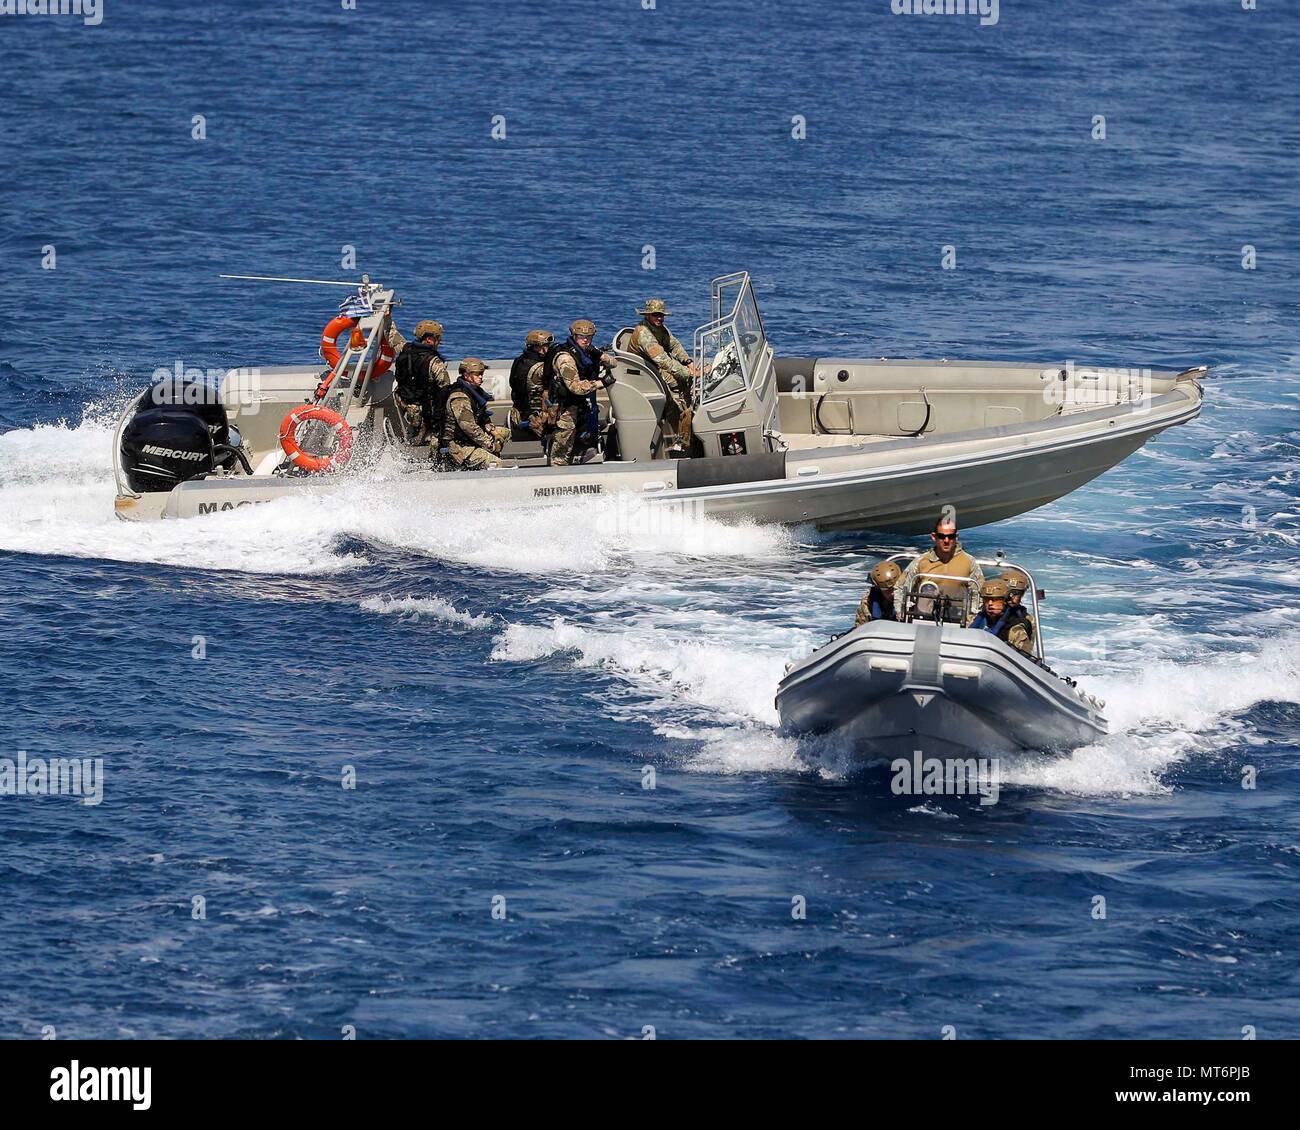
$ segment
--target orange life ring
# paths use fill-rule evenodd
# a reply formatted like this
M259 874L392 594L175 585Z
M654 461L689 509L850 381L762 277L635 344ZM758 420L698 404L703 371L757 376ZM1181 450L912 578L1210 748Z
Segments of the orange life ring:
M331 320L322 331L320 350L322 356L332 369L337 365L340 357L337 341L338 336L346 330L355 330L358 325L358 319L341 315ZM371 377L377 377L388 371L396 355L386 340L381 343L380 355L376 362ZM354 347L359 347L363 342L353 341Z
M284 452L297 467L313 472L327 471L342 467L350 460L353 446L353 431L344 418L332 410L321 406L305 404L287 413L279 429L279 441ZM300 425L311 420L319 421L330 427L337 435L337 446L334 452L325 456L316 456L303 452L297 440L297 432Z

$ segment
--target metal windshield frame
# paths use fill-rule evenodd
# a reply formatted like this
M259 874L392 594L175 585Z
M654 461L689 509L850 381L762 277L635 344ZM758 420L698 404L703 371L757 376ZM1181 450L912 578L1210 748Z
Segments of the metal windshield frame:
M774 379L774 357L760 310L753 292L752 278L747 270L715 277L711 282L710 291L712 321L694 330L693 355L701 376L696 380L694 401L697 405L729 398L743 392L756 389L763 396L767 390L767 380L760 387L755 384L759 376L766 373L769 380ZM705 358L706 340L729 335L736 348L737 359L740 369L741 387L706 396L705 378L711 358ZM747 350L737 328L746 296L764 345L754 359ZM733 288L736 296L724 312L724 299Z
M983 559L971 556L982 569L992 569L1000 573L1014 569L1024 574L1028 580L1027 594L1031 600L1030 614L1034 622L1033 643L1035 656L1045 664L1046 658L1043 642L1043 631L1039 605L1037 584L1029 568L1005 558ZM964 584L972 590L976 589L973 578L939 574L919 573L913 580L923 577L939 581ZM908 564L919 559L923 555L918 553L899 553L888 556L887 560L896 563L904 562ZM978 614L977 609L972 612L972 617ZM978 592L975 596L978 607Z

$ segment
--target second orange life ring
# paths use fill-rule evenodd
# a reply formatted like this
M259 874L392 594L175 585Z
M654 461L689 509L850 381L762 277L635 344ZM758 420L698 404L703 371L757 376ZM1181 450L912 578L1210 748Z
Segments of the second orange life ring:
M346 330L356 330L358 319L341 315L331 320L322 331L320 350L322 356L333 370L341 356L337 344L337 337ZM396 354L385 340L381 345L380 355L373 368L372 377L378 377L389 370ZM353 340L353 347L359 347L365 342Z

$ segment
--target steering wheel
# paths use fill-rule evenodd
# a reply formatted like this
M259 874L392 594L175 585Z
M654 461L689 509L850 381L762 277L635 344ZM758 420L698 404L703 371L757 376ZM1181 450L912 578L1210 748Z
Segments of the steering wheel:
M731 342L724 346L715 356L710 367L704 387L704 397L708 397L730 377L739 372L740 365L735 344Z

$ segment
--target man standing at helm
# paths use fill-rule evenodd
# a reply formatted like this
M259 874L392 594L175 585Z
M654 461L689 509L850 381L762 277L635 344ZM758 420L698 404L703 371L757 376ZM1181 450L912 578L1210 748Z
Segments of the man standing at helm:
M635 328L628 343L628 349L641 356L655 367L668 389L670 396L664 412L664 432L676 432L677 445L688 451L691 441L691 419L692 383L698 371L681 342L670 333L664 321L671 313L662 299L650 299L636 312L644 317Z
M500 462L498 457L509 437L509 429L490 425L489 395L481 388L486 365L481 359L470 357L460 361L458 379L447 396L441 444L448 450L451 463L459 469L476 470L498 466Z
M960 548L956 522L951 508L946 508L935 524L931 535L933 547L910 563L895 589L896 616L901 620L905 609L905 600L919 574L946 576L974 581L977 589L983 586L984 577L981 569L973 557ZM936 582L943 593L959 604L965 599L970 590L970 585L955 580L949 584L941 580Z
M396 354L394 400L413 435L413 443L418 445L427 441L436 442L439 428L435 408L439 391L450 386L451 378L439 349L443 333L443 324L434 320L421 320L414 328L415 341L408 342L389 319L386 341Z
M551 464L572 464L579 437L587 436L584 447L594 446L597 437L590 435L595 408L594 395L599 388L612 386L616 381L609 370L615 363L613 356L594 349L592 343L596 330L595 324L584 318L571 323L569 338L562 344L553 348L547 356L550 376L550 397L557 410L556 427L550 455Z

